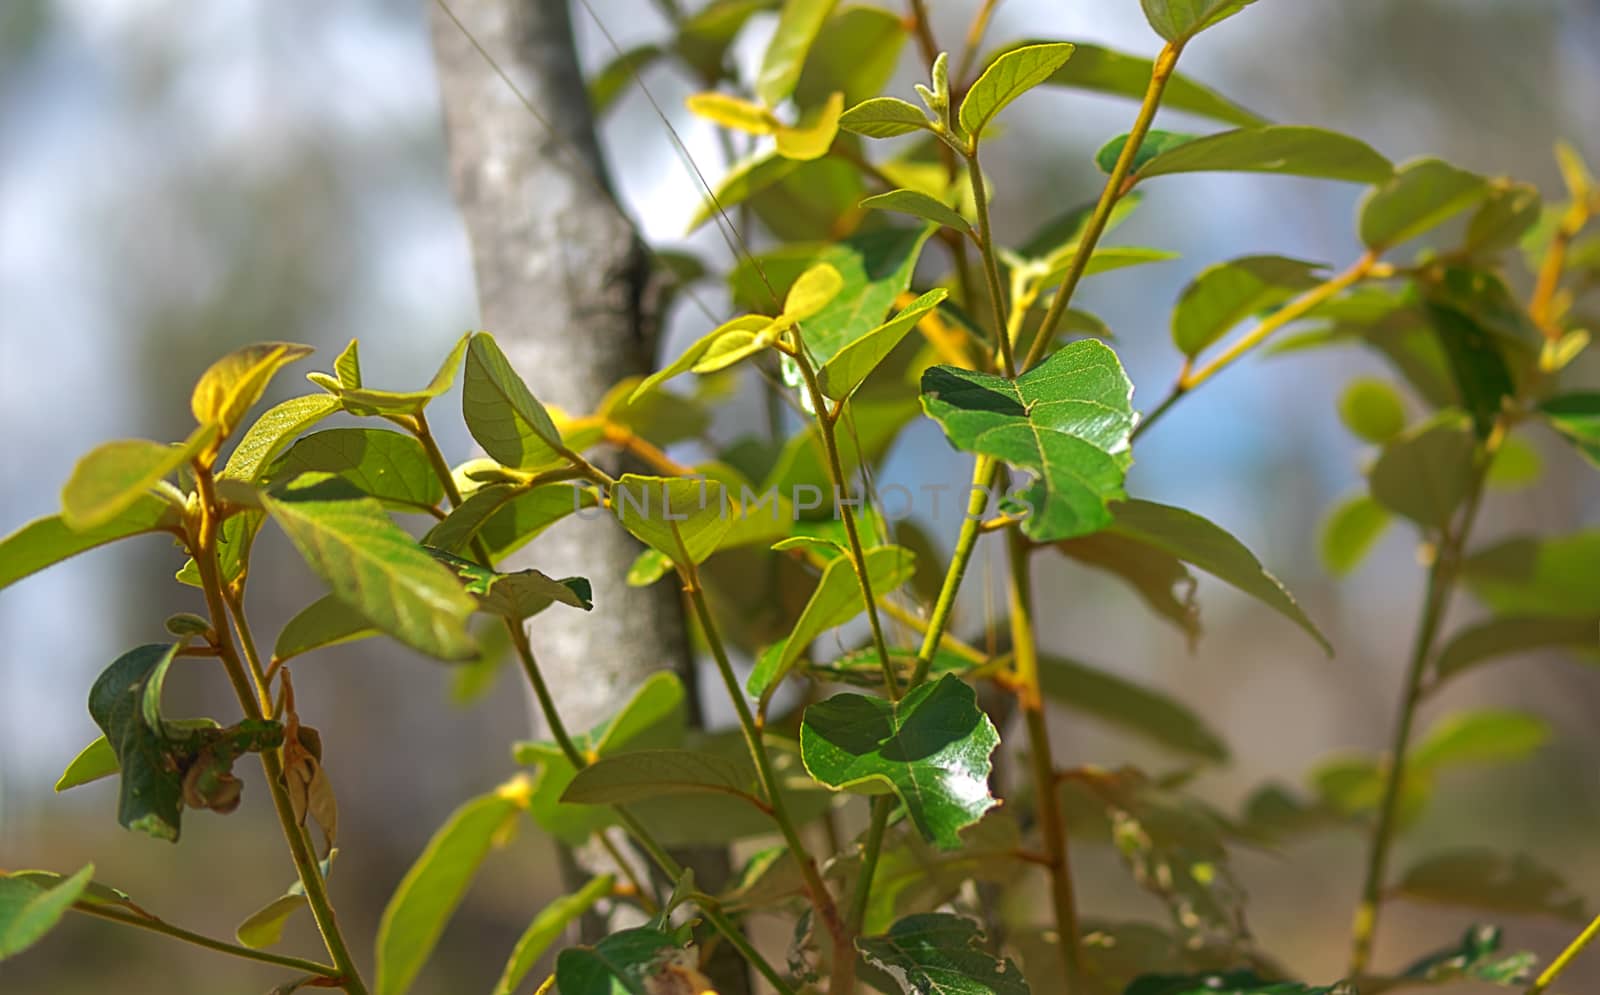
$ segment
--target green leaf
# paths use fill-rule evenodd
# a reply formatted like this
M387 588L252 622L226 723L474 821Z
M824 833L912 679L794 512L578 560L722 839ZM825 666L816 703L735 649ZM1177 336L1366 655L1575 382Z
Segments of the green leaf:
M843 285L843 276L832 266L823 261L805 270L786 293L782 317L792 321L803 321L817 314L839 293Z
M1283 586L1241 542L1213 523L1186 510L1141 500L1130 500L1114 505L1112 532L1145 543L1169 553L1268 605L1301 627L1331 654L1331 645Z
M1132 386L1114 352L1095 340L1069 343L1015 381L985 373L942 366L929 369L922 377L923 406L928 415L939 422L950 442L959 449L993 457L1036 474L1038 479L1018 497L1031 511L1022 528L1034 540L1049 541L1093 533L1111 523L1110 502L1124 498L1123 481L1131 459L1129 444L1136 417L1131 406Z
M1468 251L1487 255L1513 248L1537 222L1541 213L1542 203L1538 189L1531 184L1491 181L1490 192L1469 221L1465 247Z
M1531 975L1535 957L1529 953L1520 953L1502 957L1498 955L1502 932L1497 926L1475 925L1468 929L1457 945L1429 954L1410 965L1402 974L1402 978L1434 983L1458 980L1480 980L1505 985L1523 984Z
M891 211L911 215L952 229L963 234L971 232L971 226L961 214L941 201L921 191L901 188L865 198L860 203L861 208Z
M1264 979L1253 970L1236 970L1232 971L1189 975L1145 975L1138 978L1125 990L1124 995L1359 995L1354 987L1345 983L1328 986L1312 986L1295 982L1271 981Z
M1592 465L1600 468L1600 392L1581 392L1561 395L1543 402L1538 410L1553 428L1571 441Z
M415 415L421 413L432 400L446 392L453 386L457 371L467 348L469 336L464 336L456 342L428 385L420 390L403 392L377 390L364 387L352 388L344 386L338 379L319 373L308 374L307 379L338 397L344 409L358 415Z
M33 521L0 540L0 590L34 573L86 551L127 537L158 531L177 532L181 527L180 515L169 503L155 496L140 493L120 512L96 527L80 530L69 527L61 516L50 516Z
M890 97L875 97L856 104L845 111L840 120L841 129L870 138L888 138L908 134L920 130L931 130L932 125L925 112L907 101Z
M443 486L434 472L422 444L410 435L385 430L361 428L338 428L321 431L301 439L272 464L265 476L268 481L288 480L306 472L329 473L345 481L360 491L389 505L412 511L435 509L444 498Z
M1481 202L1489 192L1488 182L1484 177L1458 168L1436 158L1424 158L1401 165L1391 178L1369 191L1361 203L1359 227L1361 240L1373 251L1380 252L1409 240L1436 227L1457 214Z
M1338 815L1348 818L1369 816L1377 811L1385 789L1386 771L1377 757L1358 754L1338 754L1319 763L1307 776L1321 804ZM1409 765L1402 783L1397 820L1400 827L1405 828L1414 824L1432 796L1433 779L1413 765Z
M1548 618L1512 616L1492 619L1457 633L1443 649L1435 665L1438 678L1442 680L1500 657L1551 648L1566 648L1585 651L1591 656L1600 651L1600 618Z
M443 659L468 659L476 650L465 625L476 605L451 573L389 519L378 502L336 478L308 474L262 493L263 505L311 567L330 587L333 594L352 606L375 627L420 652Z
M1167 41L1180 44L1202 31L1237 13L1255 0L1141 0L1141 5L1152 28Z
M195 418L201 425L215 427L220 438L230 435L251 407L260 399L272 377L284 366L314 352L312 347L290 343L271 342L247 346L222 357L204 372L193 391L191 406Z
M422 544L458 554L467 549L475 536L483 541L493 559L498 561L539 535L548 527L579 510L595 507L598 496L594 489L557 482L528 490L516 485L496 484L479 488L425 535Z
M830 398L841 401L847 399L888 356L925 315L947 298L948 290L938 288L921 296L901 310L892 318L841 348L818 372L819 383L824 394Z
M1504 355L1491 332L1474 317L1453 307L1430 301L1426 310L1444 353L1463 404L1471 416L1478 438L1487 438L1494 426L1505 401L1515 395L1515 385Z
M1508 762L1525 759L1546 742L1550 735L1549 723L1528 713L1498 709L1482 709L1458 713L1440 720L1414 748L1408 759L1408 765L1417 772L1430 773L1444 768L1469 764Z
M979 820L997 801L988 793L989 757L1000 741L994 726L977 706L975 692L951 674L920 686L898 701L845 693L806 708L801 731L802 758L808 772L825 787L875 793L887 788L899 796L920 834L945 850L960 846L959 830Z
M1312 127L1273 125L1264 127L1239 129L1206 136L1160 152L1140 168L1135 176L1140 179L1163 175L1208 171L1259 172L1362 183L1379 183L1393 174L1393 165L1368 145L1352 137Z
M714 552L732 524L733 512L722 484L715 481L625 474L612 489L613 509L623 527L647 545L674 560L701 563Z
M557 960L555 978L558 989L563 995L644 995L660 989L653 981L673 969L675 974L665 983L677 987L690 984L684 973L692 969L692 962L683 956L682 943L673 936L651 927L640 927L619 932L606 937L593 947L581 946L563 950ZM701 984L690 987L691 991L704 989L704 982L701 978Z
M1500 444L1493 454L1485 479L1486 485L1501 490L1519 490L1529 487L1538 482L1543 472L1543 460L1539 450L1532 445L1524 436L1517 434L1508 434L1501 439Z
M1526 916L1543 915L1581 923L1589 920L1582 897L1574 893L1558 874L1522 854L1506 855L1485 849L1475 848L1449 851L1429 857L1407 869L1396 887L1396 894L1417 901L1466 906L1508 915Z
M544 407L534 396L490 335L480 332L471 336L467 355L463 397L463 416L473 437L491 457L503 465L523 469L533 469L559 462L563 445L560 434Z
M1430 529L1444 529L1465 497L1472 478L1476 448L1473 434L1465 420L1456 413L1447 412L1396 437L1386 445L1368 472L1368 480L1373 498L1386 508Z
M604 115L639 75L667 53L659 45L647 44L633 48L618 55L609 62L590 80L588 89L591 106L597 116Z
M480 610L520 622L536 615L557 602L587 611L592 609L592 588L587 580L580 577L554 579L535 569L503 573L439 550L429 550L436 558L454 571L468 592L478 599Z
M0 876L0 961L18 954L32 946L55 926L66 912L82 895L91 882L95 865L89 864L70 877L49 888L41 887L31 881L10 875Z
M335 360L334 367L336 376L341 386L347 388L361 388L362 378L359 355L359 340L353 338Z
M62 521L75 531L93 530L106 526L141 499L158 483L173 474L216 439L215 427L199 428L183 445L169 445L146 440L123 440L102 444L79 460L62 491Z
M220 478L256 483L260 481L262 472L294 438L340 408L339 398L326 394L312 394L290 399L267 410L246 432L231 454Z
M1178 254L1169 250L1131 246L1104 246L1096 248L1084 270L1084 277L1129 267L1167 261L1178 258ZM1064 277L1077 253L1075 244L1055 253L1047 260L1048 270L1036 283L1037 290L1044 291L1058 284Z
M691 233L716 216L719 210L728 211L776 184L791 173L800 165L799 161L783 157L773 149L743 160L733 166L714 188L711 195L693 215L686 229L686 233ZM841 128L845 120L841 117Z
M757 332L773 326L773 319L759 315L743 315L724 323L698 340L675 361L641 381L630 395L630 401L636 401L666 381L697 366L718 342L732 334Z
M1041 656L1039 661L1041 688L1044 694L1069 709L1101 719L1156 743L1205 761L1224 763L1230 758L1226 742L1201 716L1172 698L1107 672L1066 658Z
M747 682L747 690L754 697L765 698L779 683L814 640L827 630L844 624L866 610L853 560L848 555L835 558L826 567L818 584L786 639L759 659ZM898 546L882 546L865 551L866 569L875 597L881 597L896 589L914 574L916 557L910 551Z
M377 635L379 631L358 610L337 595L329 594L312 603L289 620L280 631L273 649L273 659L281 663L316 649L337 645Z
M1129 172L1135 174L1147 163L1161 153L1196 140L1200 136L1188 133L1171 132L1152 128L1147 133L1133 159ZM1096 152L1095 161L1099 169L1108 175L1113 172L1132 135L1125 133L1108 142Z
M1404 404L1396 390L1386 381L1368 377L1362 377L1351 381L1342 393L1339 403L1339 418L1353 434L1364 441L1379 445L1387 444L1406 428L1406 415Z
M1185 356L1192 359L1238 324L1254 314L1287 301L1298 293L1317 285L1321 265L1281 256L1264 255L1244 257L1214 266L1202 272L1184 291L1172 315L1172 335L1174 343Z
M756 13L777 8L780 0L710 0L681 22L674 46L677 52L700 76L714 78L722 74L727 51L749 19Z
M767 106L776 106L793 94L813 44L834 7L836 0L785 0L775 32L765 52L755 85L757 95Z
M235 939L244 946L253 949L269 949L281 942L284 929L290 917L303 908L309 908L303 882L297 879L287 889L285 893L251 914L235 928ZM335 848L319 865L320 872L325 881L338 852Z
M563 802L602 805L626 804L646 799L673 795L715 793L740 798L762 808L755 789L755 772L748 763L742 765L714 754L684 750L637 750L598 760L578 773L560 797Z
M543 954L564 935L566 929L612 892L615 881L611 874L602 874L594 877L578 891L555 899L537 915L519 938L492 995L513 995Z
M526 786L513 782L497 791L475 798L458 808L435 834L395 890L383 912L377 937L375 991L381 995L399 995L408 990L439 938L491 848L501 844L527 806Z
M896 981L903 995L1029 995L1031 990L1014 962L991 954L984 936L973 921L947 912L911 915L895 923L886 935L857 938L856 947L866 961Z
M59 792L115 774L120 770L116 754L106 737L102 735L79 752L69 764L55 784L54 791Z
M1391 520L1390 512L1366 494L1358 494L1345 499L1331 510L1322 525L1318 544L1319 554L1326 568L1336 576L1343 576L1355 569L1385 532Z
M1201 634L1199 606L1196 601L1196 580L1183 561L1168 551L1107 531L1056 543L1056 548L1073 559L1117 576L1133 588L1152 611L1176 625L1184 634L1192 647Z
M826 21L812 46L794 93L796 104L806 108L822 105L834 92L843 92L846 103L852 105L880 93L894 74L907 34L906 22L893 12L870 6L847 6Z
M985 129L1004 108L1028 90L1046 81L1072 57L1074 46L1068 43L1045 43L1012 49L993 61L968 91L960 107L958 120L961 130L975 143Z
M860 234L833 244L816 253L804 268L823 263L831 265L843 276L843 289L821 310L807 320L802 334L816 364L824 365L847 346L870 334L884 322L899 295L907 291L923 247L934 229L929 225L914 229L888 229Z
M168 668L183 644L147 644L123 654L102 673L89 692L89 712L106 737L122 773L119 795L118 822L124 827L174 842L178 839L183 805L183 773L173 758L179 737L170 734L160 712L161 690Z
M1547 539L1524 537L1508 539L1469 557L1463 564L1463 579L1472 593L1499 614L1549 618L1594 618L1600 615L1600 528Z

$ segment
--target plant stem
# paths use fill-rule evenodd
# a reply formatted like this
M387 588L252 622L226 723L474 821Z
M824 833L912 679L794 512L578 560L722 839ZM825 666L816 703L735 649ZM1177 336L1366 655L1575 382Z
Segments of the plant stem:
M995 251L987 194L974 138L972 149L967 157L969 178L979 227L979 246L992 307L995 333L1005 375L1013 380L1017 374L998 263Z
M1559 340L1563 331L1552 317L1553 304L1559 290L1569 248L1572 242L1587 224L1590 214L1590 204L1580 195L1581 191L1574 191L1574 200L1565 213L1547 248L1537 275L1535 287L1530 300L1529 315L1548 340Z
M1424 678L1455 583L1458 564L1481 502L1487 469L1503 434L1504 422L1497 425L1480 451L1456 529L1446 528L1438 543L1427 578L1423 608L1408 665L1391 747L1382 798L1371 841L1361 900L1353 917L1350 977L1363 973L1369 964L1380 912L1388 857L1392 845L1405 777L1406 759L1418 707L1424 696Z
M944 580L928 621L909 688L914 688L926 680L932 661L949 621L961 583L967 569L980 532L981 514L988 501L988 490L995 478L998 465L988 457L979 455L975 461L967 511Z
M157 918L120 911L114 906L84 903L76 903L73 910L84 914L161 934L197 946L243 959L297 970L338 981L341 972L337 967L310 960L253 949L205 936L171 924Z
M1135 158L1152 123L1167 83L1173 73L1182 48L1181 43L1167 43L1154 62L1151 77L1139 111L1126 143L1108 178L1064 278L1021 367L1024 371L1033 366L1042 358L1068 308L1098 242L1107 227L1113 210L1122 196Z
M964 47L953 76L958 85L964 85L968 79L980 45L995 11L999 4L999 0L983 0L969 25L965 38Z
M367 990L339 927L316 857L294 812L283 777L281 750L264 750L259 755L277 816L314 918L329 953L338 969L340 986L350 995L367 995ZM229 632L229 614L218 564L217 536L220 513L211 467L199 462L194 467L199 503L199 519L192 553L201 576L202 585L217 642L217 649L247 718L258 720L265 718L271 707L264 708L260 696L266 692L254 686ZM245 652L253 655L256 649L251 645Z
M863 597L876 651L879 655L886 687L892 699L899 699L900 693L872 586L864 549L851 502L845 497L847 482L839 452L836 430L837 411L831 415L802 337L793 355L806 383L813 405L835 491L835 505L841 513L857 578ZM736 698L742 705L743 697L735 691Z
M1596 917L1551 963L1526 990L1525 995L1542 995L1600 933L1600 917Z
M1063 813L1055 777L1053 756L1041 689L1033 616L1029 548L1018 526L1007 530L1010 577L1010 613L1017 696L1025 717L1041 831L1049 862L1052 903L1057 926L1058 942L1066 978L1065 992L1069 995L1076 987L1081 965L1079 930Z

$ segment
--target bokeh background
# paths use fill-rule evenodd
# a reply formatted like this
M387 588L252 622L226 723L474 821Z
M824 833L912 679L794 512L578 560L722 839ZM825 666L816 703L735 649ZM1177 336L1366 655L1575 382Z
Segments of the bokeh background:
M447 189L441 116L423 0L209 0L3 0L0 4L0 534L56 509L58 489L79 453L110 437L178 438L186 432L188 385L217 354L254 339L315 343L324 369L349 336L361 336L369 383L420 384L452 341L478 322L466 240ZM1317 524L1332 501L1355 488L1364 452L1333 415L1339 382L1378 364L1352 351L1241 363L1142 440L1132 490L1192 508L1234 531L1296 592L1339 649L1333 660L1270 611L1202 578L1205 637L1195 653L1113 582L1055 562L1038 579L1044 644L1163 687L1206 713L1230 737L1236 761L1198 782L1204 795L1229 808L1267 777L1295 782L1315 759L1342 748L1383 748L1421 589L1412 542L1397 528L1353 578L1330 582L1312 555ZM1264 0L1191 47L1184 69L1275 120L1323 125L1360 136L1397 161L1425 153L1558 189L1550 144L1562 135L1600 162L1600 8L1588 0ZM119 830L110 782L54 796L52 780L96 731L83 704L92 679L123 648L161 638L164 615L197 606L198 594L171 581L177 553L153 538L93 553L25 581L0 597L0 866L73 869L86 862L161 916L221 935L293 879L252 764L241 811L227 818L191 813L179 848ZM322 729L341 806L341 855L332 884L343 922L365 952L390 889L452 807L509 775L508 743L532 728L513 675L468 709L449 704L449 673L400 649L373 643L322 653L295 669L302 709ZM1556 734L1533 762L1454 775L1398 857L1463 841L1537 853L1594 903L1600 898L1599 672L1553 654L1495 666L1462 681L1428 712L1491 702L1548 715ZM1177 368L1164 315L1185 283L1208 263L1250 252L1275 251L1342 266L1357 254L1352 185L1194 175L1151 185L1144 208L1113 240L1178 250L1180 261L1091 279L1079 299L1110 322L1145 409L1163 394ZM95 921L72 920L34 951L0 966L0 992L257 993L282 976ZM986 159L1002 194L995 209L1002 237L1098 191L1091 152L1132 120L1129 102L1043 90L1008 111L1006 136ZM1311 978L1337 977L1360 875L1361 841L1337 834L1278 853L1239 856L1261 943ZM487 991L524 923L556 890L552 849L533 831L494 860L450 928L417 992ZM676 245L699 194L646 100L633 92L604 121L603 138L629 208L651 240ZM1480 538L1527 530L1555 533L1600 520L1600 480L1552 438L1529 437L1547 459L1540 488L1491 495ZM1006 0L989 36L1084 38L1147 54L1157 48L1133 0ZM266 542L252 597L256 628L268 630L310 599L316 585L278 542ZM1470 913L1394 904L1377 955L1382 966L1454 940ZM1082 906L1095 916L1160 916L1103 850L1081 849ZM967 470L928 424L908 431L880 480L965 482ZM1059 720L1056 733L1065 760L1110 763L1164 759L1091 723ZM709 173L724 169L715 137L678 109L691 83L661 69L645 78ZM591 0L624 48L664 28L649 0ZM170 682L172 710L228 713L226 682L196 666ZM1510 920L1508 941L1551 956L1572 931L1566 924ZM934 0L937 34L955 46L975 2ZM587 67L607 61L610 47L581 7L574 16ZM1568 993L1600 991L1600 953L1571 973ZM666 349L704 332L704 317L681 308ZM982 567L962 608L967 633L982 622ZM758 18L740 48L756 58L772 21ZM686 244L716 261L726 250L709 230ZM296 923L286 949L315 950L309 922ZM446 448L465 454L466 435L442 418ZM908 94L916 60L908 45L897 87Z

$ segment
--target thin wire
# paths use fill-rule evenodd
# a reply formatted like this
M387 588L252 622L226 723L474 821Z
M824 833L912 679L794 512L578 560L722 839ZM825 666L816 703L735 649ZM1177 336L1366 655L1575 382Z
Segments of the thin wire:
M564 137L528 97L455 12L446 0L436 0L437 5L513 94L532 118L543 127L561 154L572 154L571 164L576 165L580 174L590 182L598 193L611 199L612 193L594 167L567 144ZM619 213L631 230L637 242L660 270L671 273L671 269L645 237L641 227L633 217L619 204ZM681 283L677 290L687 296L713 325L721 324L722 320L694 291L688 283Z

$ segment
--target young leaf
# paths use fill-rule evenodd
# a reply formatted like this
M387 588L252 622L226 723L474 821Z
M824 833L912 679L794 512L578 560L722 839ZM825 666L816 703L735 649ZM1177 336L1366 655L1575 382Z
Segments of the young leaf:
M1462 211L1479 203L1489 192L1488 182L1484 177L1458 168L1436 158L1424 158L1400 165L1393 177L1368 192L1361 204L1359 227L1361 240L1372 250L1378 252L1400 244L1436 227Z
M1542 403L1538 410L1553 428L1571 441L1592 465L1600 468L1600 392L1580 393L1561 394Z
M271 465L265 476L268 481L290 480L302 473L315 472L332 474L387 505L410 511L426 511L436 508L444 499L443 486L432 469L422 444L412 436L392 431L363 428L338 428L318 432L301 439Z
M1123 481L1131 459L1129 444L1136 416L1131 406L1132 386L1114 352L1098 341L1084 340L1068 344L1015 381L984 373L941 366L927 370L922 379L923 406L956 448L997 458L1039 476L1020 498L1031 511L1022 528L1034 540L1050 541L1093 533L1111 523L1110 502L1124 498Z
M1473 434L1462 417L1448 413L1398 436L1386 445L1368 472L1368 480L1373 498L1383 506L1427 528L1438 529L1446 527L1466 494L1472 476L1475 448Z
M944 301L949 292L943 288L938 288L919 297L886 322L840 349L818 372L819 383L825 395L839 402L847 399L886 358L923 317Z
M1045 43L1012 49L993 61L968 91L959 110L959 126L972 142L976 142L984 130L1004 108L1028 90L1046 81L1072 57L1074 46L1068 43Z
M675 561L685 558L692 563L701 563L713 553L731 526L732 510L722 484L716 481L626 474L617 483L612 492L613 511L624 527L638 539Z
M843 287L843 276L831 265L823 261L807 269L789 289L784 302L783 317L792 321L804 321L814 316L830 303Z
M153 495L140 493L120 512L96 527L80 530L68 526L62 516L50 516L33 521L0 541L0 590L34 573L86 551L127 537L158 531L175 532L181 528L181 518L171 504Z
M1462 567L1463 580L1474 595L1500 614L1550 618L1592 618L1600 616L1600 530L1591 529L1564 536L1541 539L1526 537L1508 539L1467 558Z
M783 180L798 167L799 161L781 156L776 150L769 150L746 159L734 165L715 187L711 195L693 215L686 229L686 234L691 233L716 216L719 210L728 211Z
M1234 327L1252 315L1288 300L1297 293L1317 285L1321 265L1280 256L1265 255L1244 257L1214 266L1204 271L1184 290L1172 315L1172 335L1175 346L1188 358L1194 358Z
M1200 716L1172 698L1128 681L1116 675L1064 658L1044 656L1039 659L1041 687L1044 693L1065 707L1103 720L1162 745L1205 761L1225 764L1230 756L1226 743Z
M909 102L891 97L876 97L861 102L848 109L841 117L839 122L841 129L870 138L889 138L908 134L920 130L931 130L932 125L925 112Z
M240 944L251 949L269 949L281 942L284 929L289 919L299 910L308 906L303 883L297 879L287 889L285 893L251 914L235 928L235 937ZM336 848L319 865L320 874L326 879L331 870L332 864L338 853Z
M1414 748L1408 761L1413 770L1423 774L1458 765L1516 761L1525 759L1546 742L1550 734L1549 723L1528 713L1498 709L1481 709L1454 714L1439 721Z
M567 928L603 899L611 895L615 882L611 874L602 874L594 877L579 890L554 900L537 915L519 938L492 995L515 995L519 987L542 955L563 936Z
M79 752L57 780L53 790L59 792L115 774L120 769L116 754L106 737L102 735Z
M359 389L362 385L362 378L359 355L359 341L353 338L335 360L334 366L335 374L341 386L348 389Z
M905 804L910 818L924 838L947 850L960 846L959 830L978 821L997 801L988 793L989 757L1000 740L994 726L977 706L975 692L951 674L920 686L898 701L842 693L806 709L801 730L802 759L810 775L826 787L876 793L888 788Z
M865 611L858 575L849 556L839 556L830 562L787 638L758 661L747 682L747 690L754 697L763 698L777 685L814 640L824 632L847 622ZM895 590L915 572L915 555L899 546L882 546L865 551L866 569L876 598Z
M1344 500L1330 511L1321 528L1318 545L1320 556L1326 568L1336 576L1346 575L1354 569L1382 536L1391 521L1389 512L1366 494L1358 494Z
M601 805L626 804L646 799L671 795L714 793L736 797L763 808L755 790L755 773L748 763L743 765L714 754L684 750L637 750L598 760L578 773L562 794L561 802Z
M813 43L836 4L836 0L785 0L775 32L765 52L755 85L757 95L768 107L780 104L793 93Z
M463 396L463 416L472 435L492 458L504 465L521 469L533 469L559 462L563 444L560 434L544 407L534 396L490 335L476 332L471 338L467 356Z
M947 227L964 234L972 232L971 226L962 215L939 200L921 191L906 189L897 189L863 199L860 203L861 208L884 210L907 214Z
M1406 414L1403 402L1393 387L1383 380L1364 377L1350 381L1339 399L1339 418L1353 434L1364 441L1383 446L1403 432L1406 426Z
M719 340L730 334L739 332L756 333L773 325L773 319L760 315L743 315L726 322L698 340L674 362L646 378L635 387L629 396L629 401L636 401L666 381L696 366Z
M340 599L353 606L370 624L418 651L442 659L469 659L476 650L465 625L476 605L448 569L438 563L386 515L379 503L342 481L324 475L308 474L262 493L263 505L308 563Z
M804 161L816 160L828 154L839 131L844 97L841 92L835 92L828 98L820 109L813 114L808 115L802 124L791 126L779 124L774 131L776 149L780 155L791 160Z
M1354 138L1318 128L1276 125L1239 129L1199 138L1156 154L1134 174L1139 179L1172 174L1207 171L1259 172L1362 183L1381 183L1393 174L1393 164L1366 144Z
M363 387L352 388L344 386L338 378L319 373L308 374L306 378L336 396L344 408L354 414L412 416L422 412L433 399L445 393L452 387L463 356L467 349L469 336L464 335L453 347L427 386L419 390L402 392L379 390Z
M1224 530L1204 518L1182 509L1141 500L1129 500L1113 506L1115 533L1162 549L1268 605L1301 627L1331 654L1331 645L1306 615L1292 596L1244 545Z
M1107 48L1097 44L1080 41L1075 43L1074 56L1043 83L1141 100L1147 92L1153 66L1152 60ZM1162 108L1202 115L1238 127L1252 127L1268 124L1265 119L1181 73L1174 73L1169 77L1162 101ZM1003 50L1000 55L1014 47L1040 44L1040 41L1025 41Z
M85 892L92 880L95 865L89 864L70 877L50 887L43 887L25 878L13 875L0 875L0 962L31 947L57 924L65 913Z
M496 791L474 799L459 807L435 834L399 884L383 911L377 938L375 992L379 995L400 995L408 990L492 847L502 844L529 803L527 785L514 780Z
M950 913L930 913L909 916L895 923L886 935L857 938L856 947L867 962L896 980L903 995L1030 995L1031 989L1014 962L991 954L976 922Z
M340 408L339 398L326 394L312 394L290 399L267 410L246 432L231 454L220 477L226 479L256 483L261 479L260 474L295 437Z
M146 440L123 440L102 444L79 460L62 491L62 520L71 530L86 531L106 526L134 504L159 482L173 474L216 439L216 427L200 427L183 445L169 445Z
M168 669L182 643L144 645L122 655L101 674L89 693L89 712L106 737L122 771L117 820L124 827L174 842L178 840L183 802L183 775L173 758L175 745L160 712L161 689Z
M1511 616L1495 618L1457 633L1446 645L1435 664L1437 676L1442 680L1500 657L1553 648L1568 648L1593 655L1600 651L1600 618L1548 618Z
M250 408L260 399L272 377L284 366L314 352L310 346L276 342L252 345L235 351L220 359L205 371L193 391L191 405L194 416L201 425L215 427L220 438L229 436Z
M1580 923L1589 920L1582 897L1574 893L1561 876L1524 855L1505 855L1489 850L1476 848L1450 851L1424 859L1405 872L1396 888L1396 894L1418 901L1467 906L1506 915L1528 916L1543 915Z
M1237 13L1255 0L1140 0L1145 14L1152 28L1168 42L1181 44L1200 32Z
M722 127L755 135L770 135L780 125L771 111L763 106L728 94L717 92L695 93L686 98L685 105L690 112Z
M359 611L337 595L329 594L317 600L291 618L280 631L273 649L273 660L283 662L313 650L353 641L377 635L379 631Z

